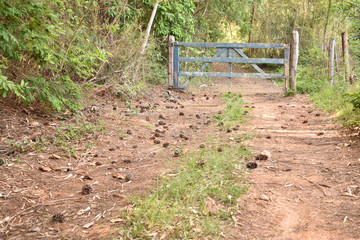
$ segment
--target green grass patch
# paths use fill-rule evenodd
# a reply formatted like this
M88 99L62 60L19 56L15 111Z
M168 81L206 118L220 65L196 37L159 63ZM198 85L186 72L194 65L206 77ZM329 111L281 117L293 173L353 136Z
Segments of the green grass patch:
M334 113L338 116L337 120L341 122L346 126L355 127L360 125L360 109L355 107L351 100L353 95L358 91L359 85L349 85L343 81L337 81L335 85L326 84L319 92L312 94L312 100L316 106L328 112Z
M244 103L240 95L232 93L227 93L222 96L226 104L226 108L224 112L220 114L214 116L215 121L217 121L219 125L226 129L228 129L232 126L239 124L243 124L246 123L246 118L248 117L245 112L247 110L243 108L243 103Z
M231 219L231 210L237 206L237 198L247 190L242 163L245 156L251 155L246 149L240 146L224 147L222 152L217 152L217 146L213 145L212 147L206 148L199 152L195 151L185 156L177 171L177 176L173 177L165 177L158 179L156 188L149 197L134 199L135 206L132 212L126 216L126 228L121 231L121 235L126 239L151 239L156 236L166 234L167 239L199 239L209 236L215 238L219 236L224 221ZM214 200L219 209L216 213L210 215L207 206L207 202Z
M158 239L162 237L166 239L202 239L206 238L217 239L223 237L222 228L231 218L232 214L238 207L238 197L247 191L248 185L245 180L243 164L246 157L250 156L250 152L241 143L233 142L233 144L219 143L213 140L209 140L205 148L193 151L182 156L181 160L176 163L176 174L166 174L157 180L156 187L148 197L133 197L134 207L129 213L124 213L125 227L119 231L122 239ZM241 96L234 94L226 94L222 97L226 100L226 109L223 114L217 115L218 121L222 121L226 125L244 123L244 119Z

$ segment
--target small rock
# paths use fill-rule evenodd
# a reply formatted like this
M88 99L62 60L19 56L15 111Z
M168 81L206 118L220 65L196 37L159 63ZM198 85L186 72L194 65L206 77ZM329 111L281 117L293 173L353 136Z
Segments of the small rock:
M170 145L168 144L170 143L166 142L164 144L163 142L163 147L166 148Z
M98 161L96 162L95 163L96 166L101 166L102 164L103 163Z
M269 139L273 138L269 135L265 137L267 138L265 139Z
M165 120L165 118L161 113L159 116L159 119L161 119Z
M87 184L83 185L81 193L84 195L88 195L93 192L93 190L91 184Z
M257 168L257 163L255 162L248 162L246 165L246 167L250 169L254 169Z
M205 121L204 124L207 125L211 123L211 120L209 119Z
M134 150L135 148L139 148L138 147L137 145L133 145Z
M262 195L261 194L260 199L266 201L270 201L270 197L269 197L266 195Z
M182 112L179 113L180 116L184 116L184 113Z
M125 178L125 176L119 173L114 173L113 175L113 179L114 178L121 180L124 180Z
M156 139L154 141L155 144L160 144L160 140Z
M287 129L287 127L285 126L281 126L282 129Z
M127 159L122 161L125 163L131 163L131 160Z
M223 148L222 147L218 147L217 150L218 152L222 152L223 150Z
M235 127L234 126L233 131L238 131L239 129L239 127Z
M146 116L145 120L148 121L150 121L150 117Z
M198 114L196 114L195 117L199 119L200 119L200 115Z
M226 129L228 130L225 132L230 133L233 131L231 129Z
M199 148L200 147L201 148L205 148L205 144L200 144Z
M324 135L324 132L321 132L317 133L317 137L318 136Z
M126 133L129 135L131 135L132 134L132 130L130 129L128 129Z
M61 223L65 222L65 218L64 214L60 213L57 213L52 216L52 221L54 222Z
M39 127L40 125L40 123L38 122L32 122L31 125L33 127Z
M308 120L306 119L301 122L304 124L308 123Z
M117 149L113 148L109 148L109 151L115 151Z
M315 116L320 116L320 113L316 113Z

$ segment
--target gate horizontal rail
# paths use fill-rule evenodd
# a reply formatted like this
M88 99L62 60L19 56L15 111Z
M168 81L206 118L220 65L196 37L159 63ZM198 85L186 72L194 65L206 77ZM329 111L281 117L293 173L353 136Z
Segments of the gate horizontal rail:
M180 62L207 62L212 63L216 62L221 63L236 63L263 64L284 64L284 59L280 59L260 58L250 58L246 59L242 58L230 58L210 57L179 57L178 60Z
M224 48L278 48L283 49L288 47L288 45L286 44L280 44L260 43L220 43L192 42L176 42L175 41L174 46L187 47L205 47Z
M268 79L275 78L282 78L283 76L283 74L271 74L251 73L233 73L211 72L179 72L179 76L190 77L221 77L240 78L270 78Z

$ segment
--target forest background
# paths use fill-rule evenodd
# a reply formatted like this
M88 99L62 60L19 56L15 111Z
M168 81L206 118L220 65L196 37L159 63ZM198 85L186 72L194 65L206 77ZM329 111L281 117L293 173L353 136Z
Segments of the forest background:
M356 127L360 124L360 91L357 83L349 83L345 71L341 47L341 34L348 31L349 39L351 74L356 78L360 56L360 0L271 0L181 0L176 1L126 0L0 0L0 93L4 98L13 99L19 104L37 104L50 111L81 110L85 90L100 86L108 86L114 94L126 101L132 98L151 85L167 83L167 37L172 34L179 41L218 42L291 43L292 31L297 30L300 36L300 49L297 93L308 93L319 107L338 114L339 119L349 126ZM333 85L329 80L328 51L330 39L336 39L336 72ZM273 56L281 53L252 51L251 56L263 55ZM152 25L149 24L154 7L157 11ZM147 42L146 29L151 26L150 36ZM282 71L271 66L266 66L273 71ZM199 54L199 50L191 49L192 52Z

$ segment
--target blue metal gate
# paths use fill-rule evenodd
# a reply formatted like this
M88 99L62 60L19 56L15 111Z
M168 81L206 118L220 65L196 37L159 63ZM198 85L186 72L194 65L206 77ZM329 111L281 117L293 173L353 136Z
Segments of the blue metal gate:
M279 78L284 78L284 87L286 91L289 78L289 63L290 47L286 44L252 43L210 43L188 42L180 42L172 41L169 37L169 85L176 88L179 88L179 77L227 77L231 83L231 78L264 78L268 79ZM249 58L243 51L244 48L255 48L280 49L284 49L284 58ZM212 57L183 57L179 56L179 47L217 48L217 53ZM284 74L277 74L265 73L257 64L280 64L284 65ZM180 70L179 65L180 62L204 62L205 64L196 72L185 72ZM232 63L243 63L250 64L258 73L236 73L232 72ZM202 72L210 63L228 63L228 72Z

